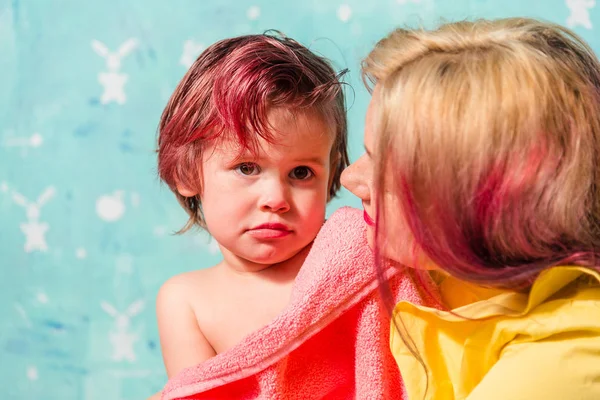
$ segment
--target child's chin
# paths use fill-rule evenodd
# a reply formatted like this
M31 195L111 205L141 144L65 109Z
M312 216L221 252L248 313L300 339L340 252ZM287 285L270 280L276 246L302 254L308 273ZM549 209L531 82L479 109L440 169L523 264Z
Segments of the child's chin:
M258 264L266 264L268 265L280 263L291 259L303 249L301 248L297 249L287 249L271 253L263 254L255 254L251 257L247 258L251 261Z
M250 260L254 263L259 264L271 265L272 264L277 264L287 260L292 257L286 255L282 255L284 256L270 256L256 257Z

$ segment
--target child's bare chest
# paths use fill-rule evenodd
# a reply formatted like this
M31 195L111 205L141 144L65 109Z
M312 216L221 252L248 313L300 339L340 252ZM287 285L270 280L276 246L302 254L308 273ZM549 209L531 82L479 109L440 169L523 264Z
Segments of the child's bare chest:
M289 302L293 282L286 283L260 282L260 284L252 285L245 284L231 285L219 291L215 291L212 299L208 299L202 302L203 306L196 314L202 331L217 353L222 353L239 343L249 334L269 324L280 314Z

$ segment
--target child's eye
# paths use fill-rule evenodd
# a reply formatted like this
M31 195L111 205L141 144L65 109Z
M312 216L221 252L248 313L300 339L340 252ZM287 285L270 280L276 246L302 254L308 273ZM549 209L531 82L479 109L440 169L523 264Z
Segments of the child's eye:
M302 166L294 168L290 173L289 176L294 179L301 180L306 180L312 177L314 174L310 168L303 166Z
M248 176L255 175L259 172L259 168L257 164L253 163L244 163L239 165L235 168L236 170L237 171L243 175Z

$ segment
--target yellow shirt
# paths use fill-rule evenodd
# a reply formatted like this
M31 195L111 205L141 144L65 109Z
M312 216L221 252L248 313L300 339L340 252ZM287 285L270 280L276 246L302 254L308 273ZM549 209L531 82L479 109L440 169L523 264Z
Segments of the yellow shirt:
M402 302L397 304L393 315L409 334L407 338L426 366L428 373L428 387L424 368L403 341L394 324L391 333L391 350L399 366L410 400L434 399L503 400L551 400L600 399L600 274L580 267L556 267L542 273L534 283L529 294L485 289L448 277L440 286L441 299L453 310L449 312Z

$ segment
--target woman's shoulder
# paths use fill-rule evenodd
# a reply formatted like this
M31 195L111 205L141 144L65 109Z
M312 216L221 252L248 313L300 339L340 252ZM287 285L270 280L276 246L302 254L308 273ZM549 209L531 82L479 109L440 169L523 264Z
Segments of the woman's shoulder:
M413 327L410 335L428 369L433 388L432 392L442 390L442 382L450 377L452 390L459 398L478 399L525 399L600 398L600 368L596 368L600 360L600 294L600 276L596 271L579 267L554 267L539 275L528 294L509 291L450 311L445 311L404 303L396 305L395 313L404 323ZM392 350L400 364L405 364L407 352L400 340L394 340L396 335L392 334ZM404 380L420 382L419 373L408 373ZM588 391L596 391L593 398L576 391L584 389ZM415 365L405 365L404 371L419 368ZM437 340L431 340L432 331L437 332ZM442 349L435 342L445 343Z
M568 334L557 334L531 341L516 339L502 349L499 358L468 393L468 400L521 399L543 399L550 400L575 399L600 399L600 370L598 366L600 359L600 334L596 331L587 331L572 331Z
M543 272L535 281L527 297L524 308L518 315L498 316L488 327L487 331L490 347L498 351L497 359L470 393L469 399L525 398L561 399L565 398L600 399L600 370L597 366L600 361L600 288L599 273L585 267L555 267ZM476 342L484 339L483 332L476 332L469 341ZM467 349L464 356L470 357Z

